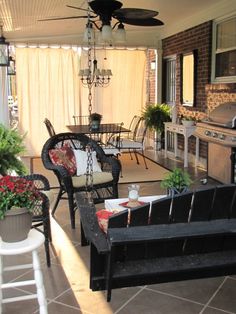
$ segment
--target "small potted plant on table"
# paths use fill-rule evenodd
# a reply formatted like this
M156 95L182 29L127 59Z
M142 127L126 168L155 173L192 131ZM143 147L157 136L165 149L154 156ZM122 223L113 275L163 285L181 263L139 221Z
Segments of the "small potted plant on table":
M17 242L26 239L31 227L32 221L32 217L31 213L36 203L41 200L40 193L34 185L33 182L20 177L5 176L0 179L0 235L3 241L8 242Z
M98 113L94 112L96 113L91 113L90 118L89 116L90 125L92 130L96 130L99 129L100 124L102 119L102 115Z
M165 178L161 181L161 187L167 189L167 194L171 196L175 195L176 194L182 193L187 191L192 182L192 181L188 172L179 168L175 168L171 173L167 174Z
M194 125L196 121L195 117L189 116L183 116L182 114L181 119L181 123L185 126L192 126Z

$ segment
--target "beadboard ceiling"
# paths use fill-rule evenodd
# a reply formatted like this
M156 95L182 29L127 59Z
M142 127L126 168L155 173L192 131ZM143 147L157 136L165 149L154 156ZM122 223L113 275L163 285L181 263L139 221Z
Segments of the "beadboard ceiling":
M70 5L87 9L87 1L81 0L0 0L0 22L3 26L4 30L4 36L9 42L14 43L59 44L81 45L86 21L86 19L77 19L54 21L47 21L41 22L37 20L50 17L59 17L85 15L85 12L66 7L66 5ZM236 9L236 0L125 0L121 1L123 4L122 8L141 8L155 10L159 12L158 18L164 22L165 26L151 27L145 27L125 25L127 36L127 46L141 46L156 47L159 39L168 36L206 21L210 19L217 18L225 14L229 14Z

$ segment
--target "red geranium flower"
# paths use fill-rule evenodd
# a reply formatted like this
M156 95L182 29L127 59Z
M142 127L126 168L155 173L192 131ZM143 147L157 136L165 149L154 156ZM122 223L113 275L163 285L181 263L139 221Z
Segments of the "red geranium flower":
M4 219L6 211L11 209L13 206L17 207L26 208L30 211L32 211L35 204L37 202L41 199L40 194L33 182L20 177L6 176L0 178L0 219Z

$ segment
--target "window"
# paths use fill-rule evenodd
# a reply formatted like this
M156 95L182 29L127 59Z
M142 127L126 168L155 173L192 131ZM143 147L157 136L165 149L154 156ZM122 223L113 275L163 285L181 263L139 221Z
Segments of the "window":
M194 102L194 55L191 51L191 53L185 54L182 57L182 63L181 61L182 67L182 104L188 106L193 106Z
M212 82L236 82L236 16L213 22L213 43L212 66Z
M164 61L165 84L165 94L164 92L165 102L168 104L175 104L176 96L176 57L174 56L172 57L167 57Z

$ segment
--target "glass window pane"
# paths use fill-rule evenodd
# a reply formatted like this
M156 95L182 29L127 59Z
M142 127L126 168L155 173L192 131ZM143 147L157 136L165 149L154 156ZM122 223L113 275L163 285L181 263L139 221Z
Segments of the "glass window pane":
M236 76L236 50L232 50L227 52L216 54L216 77L231 76Z
M193 54L188 54L190 55L184 55L183 58L183 87L182 85L183 91L183 103L186 104L193 104L194 92L194 58Z
M231 19L220 23L220 24L217 25L217 49L225 49L229 48L236 47L236 19L235 17Z

